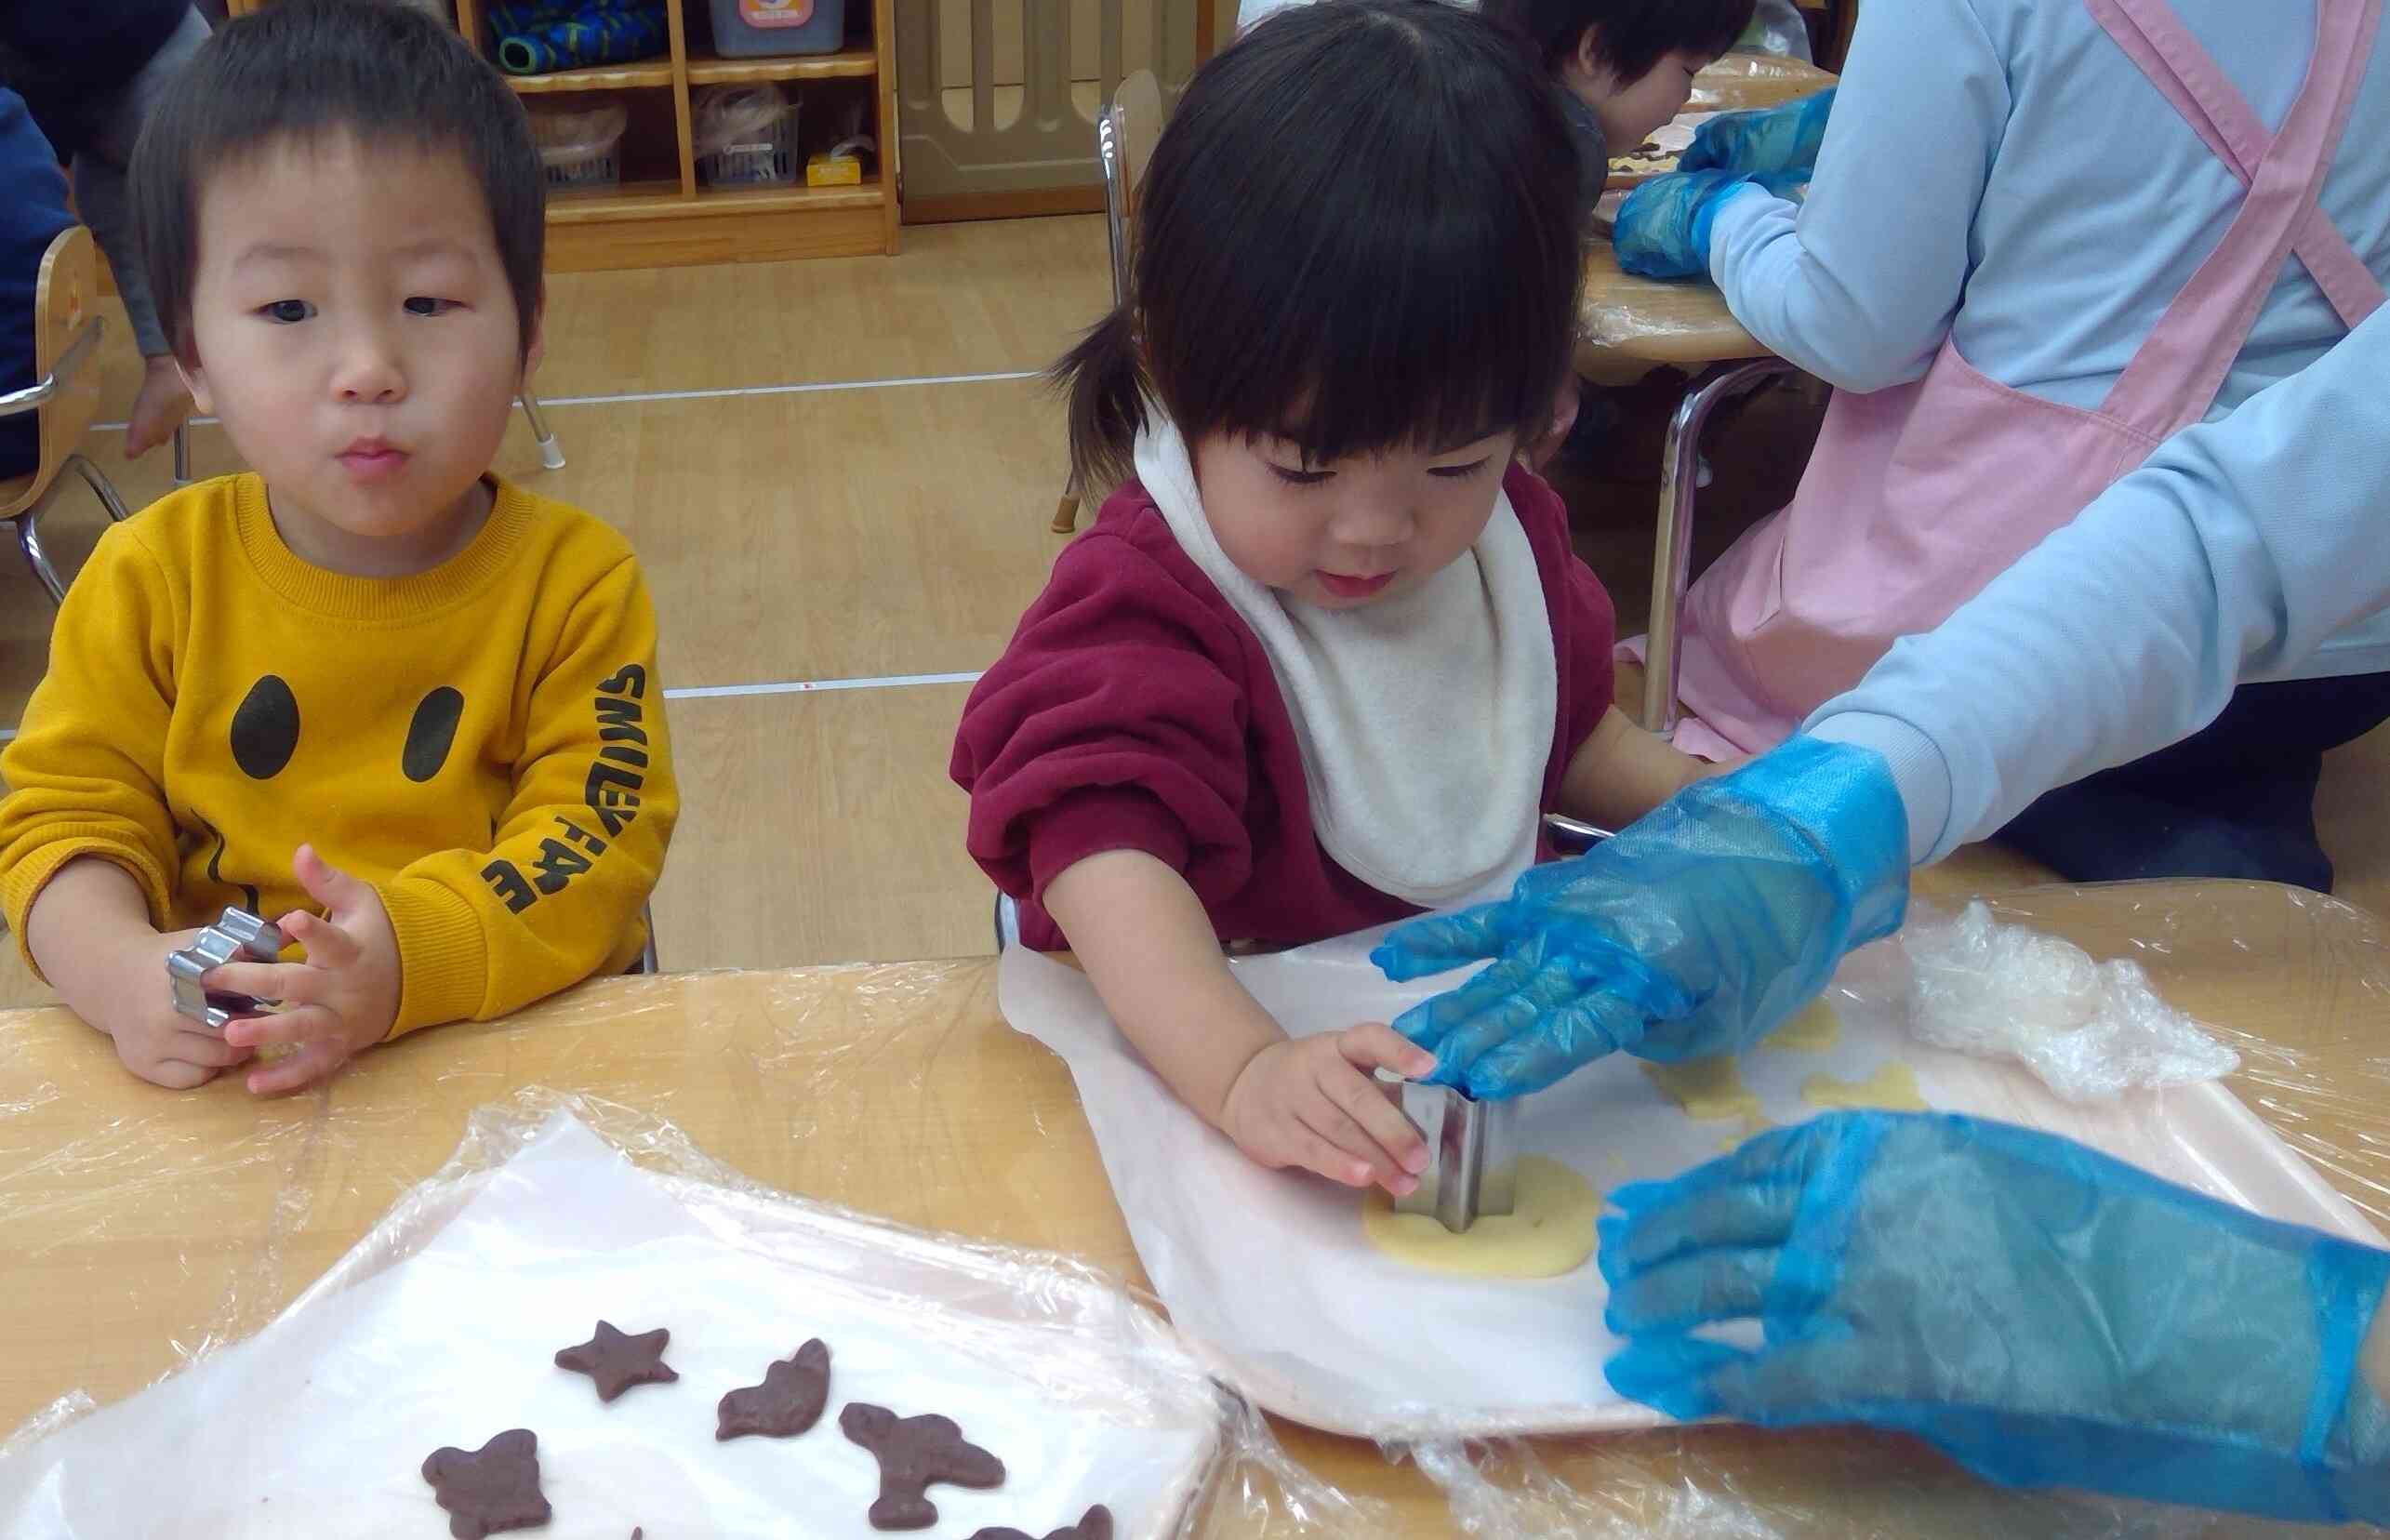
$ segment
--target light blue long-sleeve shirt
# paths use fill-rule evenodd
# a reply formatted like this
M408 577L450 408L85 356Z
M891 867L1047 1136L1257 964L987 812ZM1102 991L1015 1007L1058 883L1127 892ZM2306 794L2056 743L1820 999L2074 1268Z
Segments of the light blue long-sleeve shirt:
M1806 204L1799 207L1755 192L1734 197L1718 212L1710 249L1711 272L1737 317L1766 345L1841 390L1871 392L1919 378L1947 337L1979 371L2025 392L2077 407L2096 406L2168 305L2221 239L2241 202L2243 187L2077 0L1893 0L1865 6ZM2278 126L2305 75L2315 41L2316 0L2171 0L2172 7L2269 128ZM2379 278L2390 273L2390 41L2376 45L2320 197L2321 208ZM2317 358L2344 334L2339 319L2295 258L2288 259L2209 416L2210 421ZM2390 670L2390 616L2330 639L2292 664L2294 678Z
M1826 703L1804 724L1814 736L1877 748L1891 763L1909 816L1912 859L1930 860L1998 830L2043 791L2154 751L2213 722L2241 681L2296 676L2300 660L2355 618L2390 611L2390 306L2385 306L2316 364L2251 398L2227 418L2182 431L1929 633L1902 639L1853 690Z

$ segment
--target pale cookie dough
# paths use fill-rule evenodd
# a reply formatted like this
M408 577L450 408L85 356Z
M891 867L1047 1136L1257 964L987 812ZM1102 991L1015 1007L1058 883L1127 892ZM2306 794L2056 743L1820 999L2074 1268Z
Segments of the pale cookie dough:
M1696 1122L1757 1118L1760 1110L1759 1097L1742 1083L1732 1057L1719 1056L1669 1064L1640 1062L1638 1067L1654 1086Z
M1821 1074L1805 1080L1801 1092L1804 1102L1822 1109L1875 1109L1919 1112L1932 1110L1920 1095L1912 1068L1904 1061L1887 1060L1872 1075L1859 1082L1842 1082Z
M1480 1216L1465 1234L1450 1232L1433 1215L1396 1213L1391 1197L1382 1189L1371 1189L1362 1201L1362 1225L1365 1235L1379 1251L1400 1262L1429 1270L1482 1278L1534 1279L1555 1277L1582 1266L1593 1250L1600 1201L1591 1184L1571 1168L1543 1157L1529 1155L1519 1159L1513 1214Z
M1765 1118L1754 1114L1746 1117L1740 1130L1721 1140L1719 1148L1721 1153L1730 1153L1737 1149L1750 1138L1775 1126Z
M1839 1037L1839 1018L1827 1001L1821 999L1812 1002L1763 1040L1761 1045L1773 1049L1814 1053L1825 1052L1835 1046Z

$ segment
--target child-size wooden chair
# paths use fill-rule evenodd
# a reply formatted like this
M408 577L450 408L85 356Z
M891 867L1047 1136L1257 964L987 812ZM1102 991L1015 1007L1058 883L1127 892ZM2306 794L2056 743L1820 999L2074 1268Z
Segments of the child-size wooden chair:
M1096 126L1098 160L1102 171L1112 287L1116 307L1129 305L1136 193L1161 132L1163 111L1159 83L1151 70L1140 70L1122 80L1112 101L1100 113ZM1058 535L1073 532L1083 491L1074 468L1059 500L1050 529Z
M51 243L38 270L35 298L35 384L0 396L0 416L37 413L40 458L33 473L0 482L0 521L14 521L24 557L55 604L62 602L65 587L43 548L36 524L61 484L61 472L72 469L86 484L113 521L122 521L127 513L113 486L78 447L96 417L100 400L100 374L93 360L104 325L96 311L97 273L93 240L87 228L73 225Z

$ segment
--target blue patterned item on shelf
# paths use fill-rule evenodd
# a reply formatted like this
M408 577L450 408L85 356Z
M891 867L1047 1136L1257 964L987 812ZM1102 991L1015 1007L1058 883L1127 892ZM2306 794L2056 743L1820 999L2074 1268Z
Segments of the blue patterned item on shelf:
M651 58L668 50L668 26L661 0L517 0L490 7L490 20L498 65L509 73L532 74Z

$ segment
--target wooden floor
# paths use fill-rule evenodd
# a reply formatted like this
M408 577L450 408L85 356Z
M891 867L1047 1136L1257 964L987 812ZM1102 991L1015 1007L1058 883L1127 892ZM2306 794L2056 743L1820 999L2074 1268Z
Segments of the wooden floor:
M639 548L660 611L666 684L682 695L671 708L687 809L656 906L665 966L675 970L961 955L989 950L989 889L961 850L963 800L944 773L965 677L994 657L1063 540L1046 530L1061 479L1060 413L1031 377L1096 315L1108 291L1101 222L1084 218L910 228L900 258L562 276L551 282L547 359L537 383L570 465L546 474L518 417L498 469L617 524ZM2390 736L2377 735L2333 762L2320 804L2347 897L2390 910L2390 836L2380 815ZM1588 556L1635 615L1648 581L1650 499L1630 476L1622 490L1569 485ZM50 607L19 561L0 551L0 725L12 725L41 670ZM1946 894L2034 879L2031 864L1981 847L1924 876L1920 888ZM166 453L127 465L114 433L100 431L88 448L136 508L167 489ZM78 566L100 526L97 506L70 489L43 525L62 567ZM139 372L120 324L112 320L106 418L121 419ZM9 949L0 965L0 1005L45 999ZM235 469L221 432L204 425L193 435L199 474ZM1737 474L1731 440L1719 455L1721 485Z

